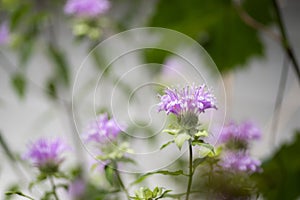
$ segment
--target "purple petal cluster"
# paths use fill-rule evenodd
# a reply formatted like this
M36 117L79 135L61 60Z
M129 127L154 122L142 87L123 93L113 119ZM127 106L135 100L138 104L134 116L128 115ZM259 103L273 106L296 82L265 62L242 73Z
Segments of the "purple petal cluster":
M89 142L104 143L108 141L109 140L114 140L119 134L122 131L123 127L120 127L114 119L109 119L107 114L103 114L99 116L98 115L97 119L92 121L88 126L83 134L85 141Z
M260 138L261 137L261 133L260 129L251 122L247 121L240 124L239 125L234 122L231 122L223 127L221 131L220 138L220 142L225 143L233 140L234 141L242 141L247 142L252 140L256 140Z
M222 158L220 162L221 166L226 169L234 171L247 172L252 173L260 171L260 167L261 163L260 161L251 157L250 156L247 152L243 152L242 151L238 152L226 152L224 156Z
M61 139L46 139L42 138L38 140L31 144L30 144L28 152L24 155L24 159L29 159L33 164L39 168L43 168L49 166L53 167L54 166L59 166L59 165L63 160L62 153L63 153L70 148L64 143L65 142Z
M110 7L110 2L107 0L68 0L64 8L64 12L67 14L76 15L74 16L80 17L84 17L93 18L105 13Z
M159 111L166 111L167 114L172 113L178 116L189 112L199 114L203 112L208 109L212 108L216 109L216 100L213 94L209 91L205 85L202 85L198 87L194 86L187 86L180 90L167 88L164 95L160 96L161 101L158 105L159 109Z
M8 26L6 22L5 22L1 24L0 27L0 45L3 44L7 44L9 40L9 30Z

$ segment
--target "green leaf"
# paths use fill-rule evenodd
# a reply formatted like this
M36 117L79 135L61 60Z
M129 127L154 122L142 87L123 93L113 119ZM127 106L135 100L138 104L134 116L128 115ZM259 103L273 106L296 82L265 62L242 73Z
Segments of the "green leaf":
M165 129L161 132L166 133L167 133L171 135L177 135L180 131L180 129Z
M178 147L180 149L181 149L183 144L184 144L184 142L189 140L191 137L191 136L185 133L184 133L177 135L174 140L174 141Z
M221 1L219 0L188 0L184 1L180 0L173 0L171 7L168 1L158 1L156 10L149 22L148 26L170 28L186 34L194 39L204 46L216 64L220 71L224 73L237 67L244 65L254 56L261 56L263 53L263 44L259 36L259 32L246 24L241 19L232 1L228 0ZM262 7L259 0L244 0L244 4L245 9L250 12L251 16L258 20L262 20L263 23L269 24L273 19L270 14L270 9L272 9L272 5L269 0L263 0ZM160 56L164 56L161 52Z
M56 68L56 74L65 85L69 85L69 73L68 64L65 56L63 52L59 49L50 44L49 43L48 50L49 54L49 58L52 60Z
M201 164L206 160L206 157L202 158L196 158L193 162L193 170L194 170Z
M9 191L4 194L9 196L12 195L16 195L21 196L28 199L33 200L35 199L19 191Z
M173 143L174 143L174 140L171 140L161 146L160 149L161 150Z
M107 180L110 184L112 187L114 183L114 174L115 176L114 170L112 166L106 165L104 168L105 172L105 176Z
M20 98L23 98L25 96L26 86L26 79L23 74L19 73L16 74L12 77L11 81L13 88Z
M300 147L300 131L297 131L295 136L293 142L289 144L284 144L267 160L263 162L262 167L263 173L259 174L255 177L258 183L259 189L265 198L266 199L279 200L284 199L289 200L296 199L300 197L300 192L299 188L300 182L300 161L299 157Z
M151 172L147 173L142 175L132 183L130 184L133 185L137 184L139 183L146 179L147 177L153 175L158 174L165 175L176 176L180 175L189 176L187 175L183 172L183 170L174 171L160 170L159 171Z
M274 14L274 9L272 0L245 0L242 2L242 6L248 14L249 15L257 21L265 25L268 25L275 21Z
M206 130L202 130L198 131L195 135L195 136L200 137L207 137L208 135L208 131Z
M57 92L55 80L51 79L47 82L46 87L46 92L48 96L52 99L57 99Z

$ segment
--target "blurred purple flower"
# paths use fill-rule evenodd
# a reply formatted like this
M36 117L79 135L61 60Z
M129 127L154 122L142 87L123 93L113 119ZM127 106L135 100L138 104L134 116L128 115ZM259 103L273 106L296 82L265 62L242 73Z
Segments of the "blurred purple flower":
M226 169L236 171L247 172L251 173L260 171L260 167L261 163L259 160L249 157L251 156L246 152L241 151L239 152L226 152L223 156L220 162L221 166Z
M242 141L247 142L251 140L256 140L260 138L261 134L261 132L259 128L255 126L252 122L247 121L240 124L239 125L234 122L231 122L223 127L221 131L220 138L220 142L224 143L232 141Z
M207 109L213 108L216 109L216 100L213 94L208 90L204 84L198 87L194 86L188 86L184 87L181 91L176 90L178 89L173 89L167 88L164 95L160 96L161 101L158 105L160 111L164 110L167 114L172 113L178 116L183 115L187 113L194 113L198 115L199 114L203 112Z
M181 73L184 68L183 67L175 58L171 57L172 58L168 58L164 64L163 68L162 69L162 73L163 77L167 77L174 78L180 73Z
M70 196L72 200L76 200L83 199L86 188L86 184L85 181L79 178L75 180L69 185L68 191Z
M9 28L7 23L5 22L1 24L0 27L0 45L5 44L7 44L9 41Z
M24 154L23 158L25 159L29 159L34 165L40 169L45 169L49 167L52 168L58 168L58 167L63 160L63 158L61 154L70 148L64 143L65 142L61 139L51 139L53 140L47 139L42 138L38 140L31 144L30 144L28 152Z
M117 137L124 127L120 127L114 119L108 119L108 115L106 113L101 115L95 120L90 123L85 131L84 130L83 136L86 142L90 142L105 143L109 140L113 140Z
M105 13L110 7L110 2L107 0L68 0L64 8L64 12L67 14L76 15L74 16L80 17L84 17L93 18Z

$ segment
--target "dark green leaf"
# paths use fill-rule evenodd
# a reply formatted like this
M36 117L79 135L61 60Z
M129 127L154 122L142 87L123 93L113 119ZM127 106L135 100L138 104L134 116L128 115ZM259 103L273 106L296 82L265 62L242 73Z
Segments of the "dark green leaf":
M280 147L269 159L262 164L263 172L262 174L258 174L256 178L257 178L260 191L261 191L266 199L280 200L282 199L289 200L296 199L300 197L300 192L299 188L300 182L300 162L299 158L300 146L300 131L298 131L295 136L294 141L290 144L285 144Z
M13 88L20 98L23 98L25 94L26 88L26 79L23 74L19 73L18 73L14 75L11 80L12 82L12 84Z
M57 99L57 90L55 80L50 79L47 83L46 86L46 92L48 96L52 99Z
M19 191L9 191L4 194L9 196L12 195L18 195L28 199L35 200L33 198L27 195L26 195L23 193Z
M115 184L114 183L114 170L112 166L106 165L104 169L105 171L105 176L107 180L110 184L111 185Z
M204 0L189 0L185 1L177 0L173 0L171 7L168 1L159 1L157 5L156 11L149 23L150 26L168 28L176 30L188 35L203 45L208 52L212 57L221 72L225 72L239 66L243 65L253 57L262 55L263 51L263 47L258 31L250 27L242 21L232 1L228 0L212 0L208 1ZM255 19L260 20L264 23L269 24L273 19L270 14L271 7L270 0L263 0L262 7L259 0L246 0L244 7Z
M63 52L59 49L50 44L48 47L49 56L50 58L53 62L56 68L56 74L59 78L65 85L69 85L69 73L68 64L65 56Z

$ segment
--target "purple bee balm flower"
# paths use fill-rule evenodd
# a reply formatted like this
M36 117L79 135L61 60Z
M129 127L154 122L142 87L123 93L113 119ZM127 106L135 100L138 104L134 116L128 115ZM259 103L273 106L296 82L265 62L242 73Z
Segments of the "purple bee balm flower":
M226 169L231 170L238 172L247 172L252 173L260 171L260 167L261 163L259 160L249 157L251 156L246 152L241 151L239 152L226 152L220 162L221 166Z
M180 90L167 88L164 95L160 96L161 101L158 105L160 111L164 110L167 114L172 113L178 116L184 115L187 113L193 113L198 115L208 109L212 108L216 109L216 100L212 93L207 89L205 85L198 86L200 87L192 86L187 86Z
M53 140L41 138L35 142L31 144L30 144L28 152L23 156L24 159L28 159L37 167L42 171L45 170L50 171L56 171L63 160L63 158L61 154L70 148L60 139L53 139Z
M123 127L120 127L114 119L108 119L108 115L106 114L102 114L95 120L91 122L88 126L86 130L83 134L84 139L88 142L105 143L109 140L113 140L116 139L120 132L122 131Z
M110 2L107 0L68 0L64 8L64 12L67 14L69 14L74 15L78 17L82 17L93 18L105 13L110 7Z
M252 123L247 121L243 123L242 123L239 125L233 122L231 122L223 127L221 131L220 138L220 142L224 143L228 142L233 141L247 142L251 140L256 140L260 138L261 134L261 130Z
M1 24L0 27L0 45L3 44L7 44L9 40L9 30L8 26L6 22L5 22Z

